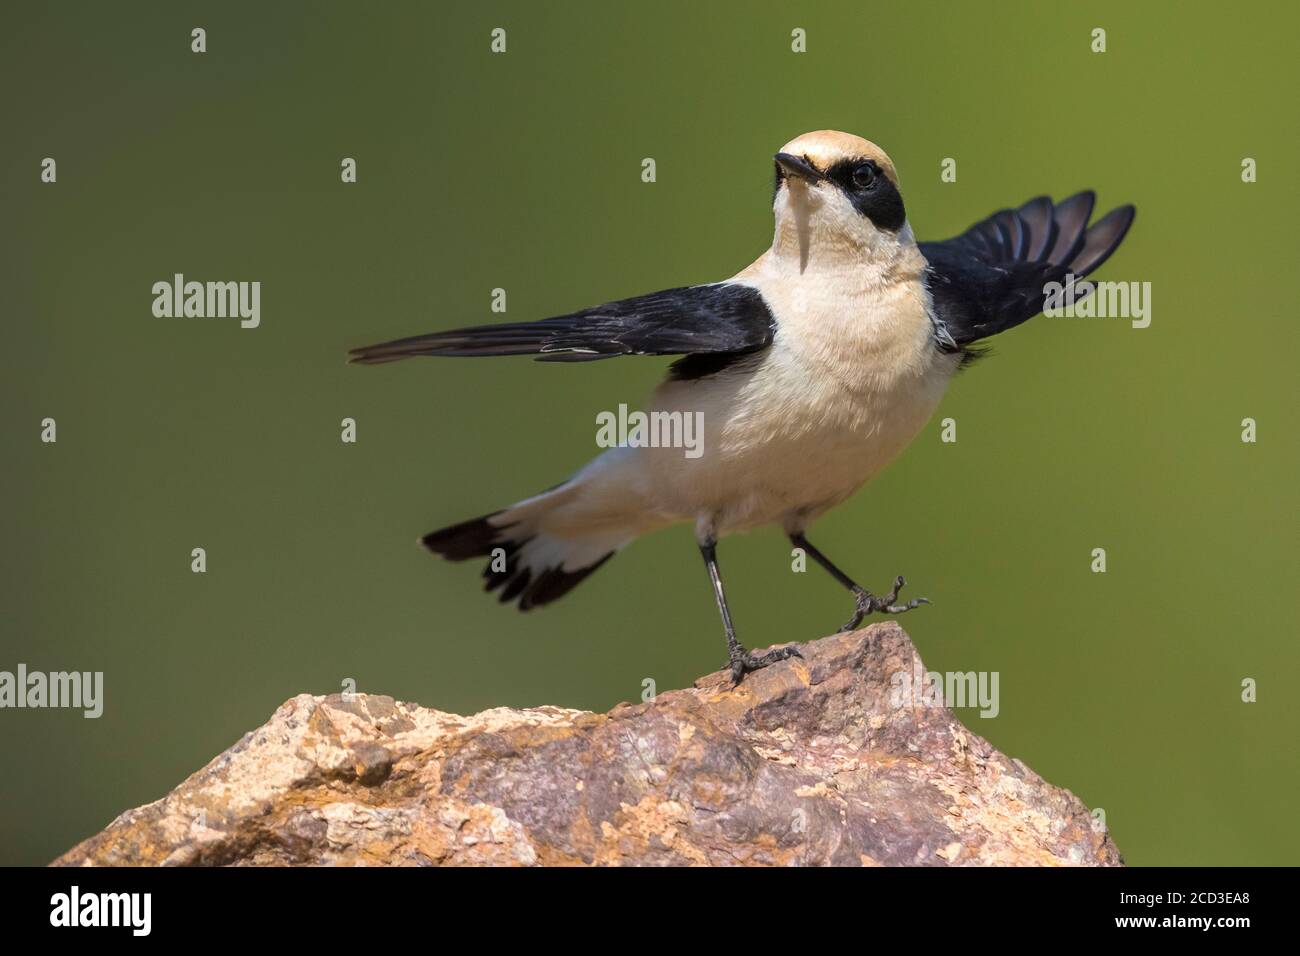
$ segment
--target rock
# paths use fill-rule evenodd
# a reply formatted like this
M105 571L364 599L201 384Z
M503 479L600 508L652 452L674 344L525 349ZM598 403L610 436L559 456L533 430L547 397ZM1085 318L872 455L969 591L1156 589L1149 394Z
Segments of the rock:
M945 706L891 705L892 676L919 666L914 646L900 626L888 621L800 646L803 656L751 674L734 690L722 671L653 700L597 714L549 706L522 710L496 708L466 718L373 695L298 696L283 704L268 721L157 802L129 811L55 861L55 865L451 865L682 864L765 865L1123 865L1117 848L1081 802L964 728Z

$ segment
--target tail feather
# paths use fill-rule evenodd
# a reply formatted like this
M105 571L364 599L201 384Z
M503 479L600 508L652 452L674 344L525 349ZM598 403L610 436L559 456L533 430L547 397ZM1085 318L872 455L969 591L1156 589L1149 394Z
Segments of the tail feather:
M569 592L608 560L622 541L612 541L607 537L565 537L539 527L539 518L545 514L549 493L499 511L430 532L421 538L421 544L432 553L453 561L488 558L482 574L487 592L500 591L499 600L503 603L517 602L521 612L551 603Z
M466 521L428 533L421 538L421 544L430 551L449 560L458 561L488 555L496 544L501 528L491 523L491 519L502 513L497 512Z

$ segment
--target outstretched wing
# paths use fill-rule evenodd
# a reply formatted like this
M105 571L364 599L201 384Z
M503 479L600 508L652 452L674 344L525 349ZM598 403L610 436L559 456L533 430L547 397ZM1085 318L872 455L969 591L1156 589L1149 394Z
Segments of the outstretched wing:
M673 289L610 303L544 320L467 328L396 340L352 350L351 362L373 365L413 356L475 356L536 355L539 361L590 361L625 355L739 355L766 347L773 339L774 319L761 294L751 287L730 282Z
M1036 197L1017 209L1000 210L949 241L919 243L919 248L929 264L927 279L936 314L936 338L947 351L964 351L965 346L1023 323L1044 309L1047 283L1062 282L1068 273L1080 279L1097 269L1118 248L1136 213L1132 205L1119 206L1088 228L1095 200L1094 192L1084 191L1054 205L1048 197Z

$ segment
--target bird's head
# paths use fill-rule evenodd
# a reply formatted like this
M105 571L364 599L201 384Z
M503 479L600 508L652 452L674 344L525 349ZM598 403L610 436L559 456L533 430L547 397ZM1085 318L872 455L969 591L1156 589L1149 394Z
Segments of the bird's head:
M803 134L782 147L775 157L775 228L773 251L778 257L797 257L801 271L809 266L834 268L880 257L889 257L915 245L907 219L893 163L880 147L858 136L836 131L824 130Z

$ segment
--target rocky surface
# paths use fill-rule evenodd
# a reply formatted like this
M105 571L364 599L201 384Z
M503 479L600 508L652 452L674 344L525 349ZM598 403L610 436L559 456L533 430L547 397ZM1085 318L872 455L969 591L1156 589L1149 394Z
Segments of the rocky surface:
M282 705L269 720L158 801L126 813L55 861L56 865L465 865L670 864L777 865L1121 865L1118 849L1078 799L1000 753L939 706L891 706L891 676L917 666L915 647L898 624L887 622L799 646L804 655L752 674L735 690L721 671L650 701L597 714L554 707L488 710L468 718L372 695L297 696Z

